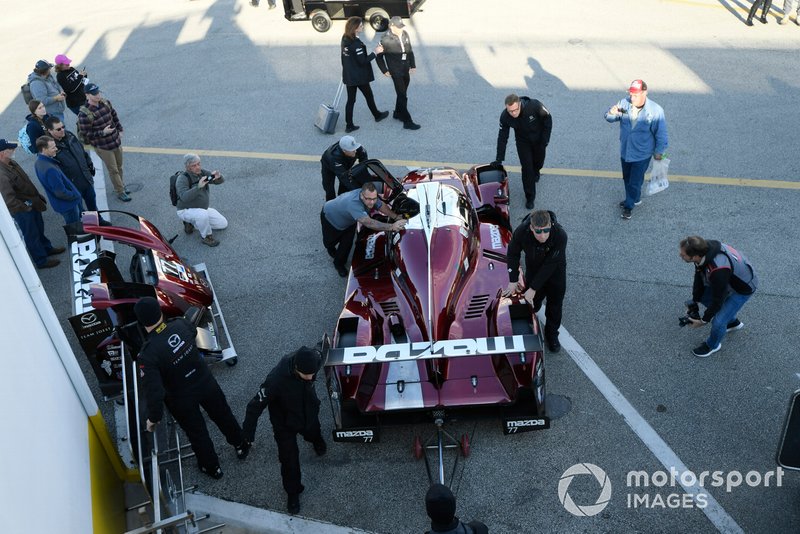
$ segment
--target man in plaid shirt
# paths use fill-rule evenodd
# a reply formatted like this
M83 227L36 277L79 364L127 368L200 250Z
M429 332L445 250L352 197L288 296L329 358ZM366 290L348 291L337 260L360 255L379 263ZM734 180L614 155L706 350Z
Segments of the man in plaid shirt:
M98 155L107 167L111 181L119 200L126 202L130 201L129 191L123 181L123 153L121 143L121 136L123 128L119 121L117 114L110 102L100 96L100 89L96 84L90 83L85 88L87 99L87 104L81 107L78 116L78 126L81 138L88 141L94 148Z

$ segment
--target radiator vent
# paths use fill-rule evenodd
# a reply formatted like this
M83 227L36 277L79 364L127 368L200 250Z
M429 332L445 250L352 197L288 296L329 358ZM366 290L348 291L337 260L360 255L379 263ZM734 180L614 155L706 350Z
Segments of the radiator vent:
M465 314L465 319L480 318L483 314L484 310L489 299L489 295L474 295L470 301L467 310Z

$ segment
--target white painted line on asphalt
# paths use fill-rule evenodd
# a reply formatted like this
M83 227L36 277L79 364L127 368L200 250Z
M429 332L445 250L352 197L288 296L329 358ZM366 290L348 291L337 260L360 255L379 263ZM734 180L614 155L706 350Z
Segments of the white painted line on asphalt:
M680 474L689 470L677 455L630 403L593 360L562 325L559 335L560 343L583 372L653 454L668 471L674 467L679 474L675 477L687 494L693 495L693 499L700 494L705 494L707 506L701 509L719 532L743 534L743 530L706 489L696 483L692 485L685 485ZM544 324L544 308L538 313L540 324Z

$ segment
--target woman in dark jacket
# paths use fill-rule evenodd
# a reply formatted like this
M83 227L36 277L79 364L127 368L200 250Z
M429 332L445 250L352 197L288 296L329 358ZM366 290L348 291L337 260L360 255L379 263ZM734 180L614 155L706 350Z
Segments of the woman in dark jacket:
M32 99L29 104L29 110L32 112L25 118L28 122L26 129L31 144L27 147L31 154L36 154L36 140L40 137L45 134L45 127L44 122L49 116L46 112L44 104L38 100Z
M341 43L341 57L343 72L342 76L343 82L347 88L347 100L345 108L346 130L347 134L360 128L353 124L353 110L358 89L362 92L377 123L388 116L388 111L378 111L370 85L374 78L371 62L376 57L376 53L380 53L384 50L380 44L373 53L367 54L367 49L363 42L358 38L358 34L363 30L363 21L361 17L354 16L349 18L346 23L345 30Z

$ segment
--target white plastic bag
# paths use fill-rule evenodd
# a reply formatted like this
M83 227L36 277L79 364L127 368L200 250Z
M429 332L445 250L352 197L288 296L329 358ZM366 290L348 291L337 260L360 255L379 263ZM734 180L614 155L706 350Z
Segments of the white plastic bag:
M659 160L653 159L650 178L645 191L646 195L653 195L668 188L669 184L668 179L668 170L670 159L663 157Z

